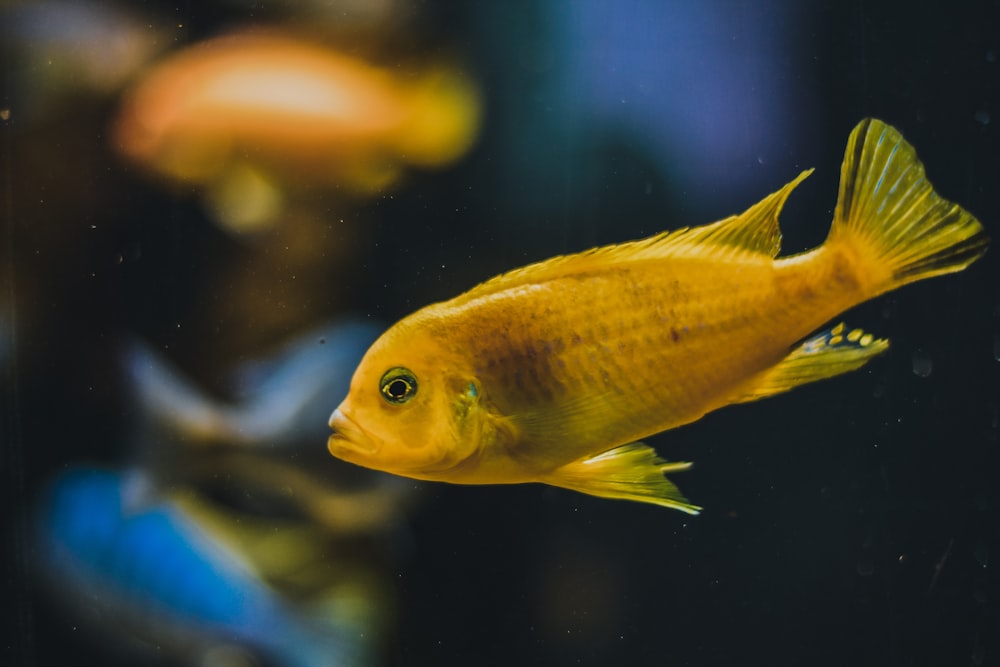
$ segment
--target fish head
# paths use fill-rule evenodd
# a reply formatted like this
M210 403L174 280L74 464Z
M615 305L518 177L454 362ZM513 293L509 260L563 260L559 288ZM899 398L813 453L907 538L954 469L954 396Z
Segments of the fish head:
M328 450L336 457L362 466L415 478L446 481L454 478L463 465L474 458L480 446L488 418L480 386L472 371L473 365L460 349L448 344L443 337L403 320L384 334L369 349L353 375L348 395L331 416L329 423L334 432L328 440Z

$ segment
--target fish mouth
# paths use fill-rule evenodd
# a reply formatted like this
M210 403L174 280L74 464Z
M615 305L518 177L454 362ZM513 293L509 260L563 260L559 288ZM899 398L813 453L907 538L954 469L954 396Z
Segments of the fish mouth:
M339 458L351 458L351 454L374 455L377 449L377 443L352 419L338 407L332 414L329 420L329 425L334 432L328 439L328 449L331 454Z

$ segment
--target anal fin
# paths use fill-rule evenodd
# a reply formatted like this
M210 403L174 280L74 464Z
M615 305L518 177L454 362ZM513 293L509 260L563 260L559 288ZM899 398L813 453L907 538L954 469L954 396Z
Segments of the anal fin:
M874 357L888 349L889 344L887 339L876 339L873 335L858 329L848 330L843 322L834 327L809 338L775 366L757 377L749 387L745 387L733 402L737 403L753 401L784 392L803 384L828 378L857 369Z
M675 485L665 477L665 473L684 471L690 468L692 464L688 462L668 462L660 458L652 448L640 442L636 442L617 447L597 455L570 463L557 468L540 481L553 485L600 497L638 501L676 509L691 514L698 514L702 508L689 503Z

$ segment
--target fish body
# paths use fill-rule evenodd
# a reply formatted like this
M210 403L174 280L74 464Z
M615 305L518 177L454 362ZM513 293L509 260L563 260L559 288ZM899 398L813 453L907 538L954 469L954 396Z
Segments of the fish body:
M758 399L857 368L887 348L888 342L842 324L808 337L844 310L909 282L962 269L984 253L988 242L977 219L934 193L913 150L894 129L877 120L865 120L851 134L842 171L840 195L830 234L822 246L795 256L776 258L780 243L778 215L787 198L809 170L740 215L709 225L665 233L646 239L555 258L498 276L447 302L429 306L394 325L369 349L354 375L348 396L331 417L330 452L349 461L416 478L463 483L543 482L601 496L642 501L697 512L662 473L686 469L690 464L665 462L638 440L693 421L725 405Z
M408 167L429 168L447 165L466 153L478 133L481 101L475 84L458 67L447 62L382 67L347 52L291 34L252 30L213 38L173 53L147 69L125 96L113 127L113 143L121 155L166 181L200 186L214 218L236 234L268 229L282 219L287 201L309 200L308 193L337 193L362 198L389 188L401 178Z
M332 184L381 189L374 171L389 169L394 161L427 166L446 164L465 152L474 138L478 120L478 96L470 80L453 67L439 66L399 74L322 45L278 33L250 32L221 36L181 51L153 67L127 95L115 127L115 143L123 153L171 177L187 182L208 182L245 153L253 153L258 161L276 164L300 177Z
M186 444L225 443L272 451L283 447L292 448L313 440L323 428L321 419L328 409L330 395L346 395L350 375L380 330L369 322L343 321L325 325L302 334L274 356L241 364L234 375L234 401L221 400L205 392L153 349L140 341L133 341L126 347L124 360L129 388L141 418L158 431L180 437Z
M258 658L293 667L371 663L374 627L363 615L350 613L360 607L356 585L346 595L334 589L317 603L290 599L273 588L260 571L208 523L191 512L191 504L151 493L152 484L141 471L118 471L77 467L61 472L42 496L36 522L39 573L57 601L77 610L76 615L96 631L104 630L117 648L134 647L138 664L151 664L143 648L155 652L154 664L204 664L221 646L248 656L237 664L259 664ZM323 570L335 566L326 558ZM269 545L279 538L270 534ZM163 663L164 655L175 660Z

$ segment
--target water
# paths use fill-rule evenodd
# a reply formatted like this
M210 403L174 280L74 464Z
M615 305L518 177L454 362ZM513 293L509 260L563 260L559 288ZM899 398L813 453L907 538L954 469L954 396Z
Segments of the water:
M997 7L951 5L916 13L909 2L811 5L777 0L738 8L733 3L586 2L469 3L305 3L82 6L56 3L0 9L2 208L0 212L0 343L4 488L10 528L3 564L7 589L0 664L65 664L84 654L95 664L318 664L344 647L365 664L991 665L1000 653L994 631L1000 597L989 559L998 539L997 428L1000 381L996 249L964 273L910 286L843 315L844 322L892 340L890 350L860 371L759 402L729 408L647 441L666 458L696 462L675 480L705 511L698 517L536 485L466 487L376 475L337 461L326 452L327 418L342 396L363 343L337 328L354 322L369 336L421 306L454 296L492 275L544 258L715 220L742 210L808 167L817 170L793 195L781 218L786 254L821 244L833 213L844 141L858 120L870 114L899 127L926 161L927 175L941 193L969 208L998 239ZM400 85L391 108L420 110L421 144L399 129L336 150L317 132L298 145L303 119L240 124L218 108L200 120L224 120L205 138L170 145L154 157L130 158L115 130L131 81L144 80L143 68L251 21L286 30L380 66ZM112 589L67 569L66 563L99 563L132 582L152 582L165 559L142 560L141 517L173 516L180 529L159 547L239 564L243 585L280 621L265 642L234 630L232 644L176 615L156 622L157 586ZM142 480L125 488L129 502L89 514L66 538L100 534L59 558L35 541L40 509L62 474L102 469L115 480ZM192 568L159 578L178 583L197 570L212 587L230 580ZM466 147L444 130L474 127L475 141ZM285 132L263 144L244 138L261 128ZM452 87L408 88L439 73Z

